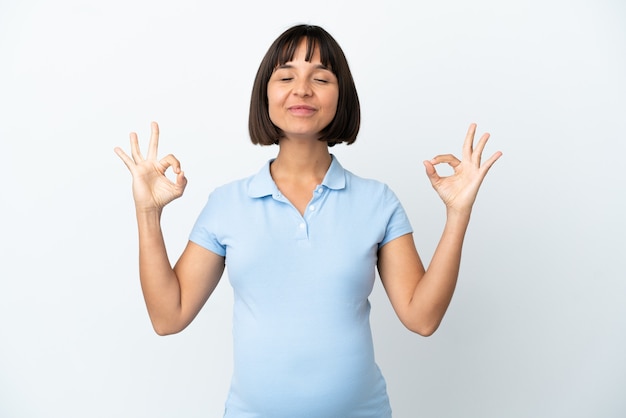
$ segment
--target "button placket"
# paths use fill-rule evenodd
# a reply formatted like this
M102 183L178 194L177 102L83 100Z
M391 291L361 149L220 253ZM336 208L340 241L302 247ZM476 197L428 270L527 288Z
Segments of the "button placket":
M296 231L296 239L300 241L301 240L307 240L308 238L308 230L306 222L302 218L301 221L297 226Z

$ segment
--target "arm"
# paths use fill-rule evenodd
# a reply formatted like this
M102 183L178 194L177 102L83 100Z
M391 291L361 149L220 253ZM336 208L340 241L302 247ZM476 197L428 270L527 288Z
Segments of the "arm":
M481 184L489 169L502 154L497 152L481 165L481 154L490 135L483 135L474 151L473 144L476 125L472 124L468 131L463 148L463 162L451 155L442 155L424 163L431 183L446 205L447 215L445 227L428 269L424 270L411 234L404 235L384 245L379 251L378 269L381 279L395 311L402 322L407 328L422 335L428 336L435 332L443 318L453 295L459 271L463 241L469 222L472 207ZM439 177L434 166L441 163L447 163L454 168L454 175L447 177Z
M139 264L141 285L148 311L155 331L160 335L172 334L181 331L192 321L217 285L224 269L224 258L190 242L173 269L167 254L160 223L163 207L182 195L187 182L178 160L174 156L169 155L157 161L158 140L159 134L158 125L152 122L152 131L147 158L141 156L136 133L131 133L131 158L119 148L115 148L115 152L127 166L133 177L133 195L135 203L139 240ZM170 166L176 175L175 182L170 181L164 174Z

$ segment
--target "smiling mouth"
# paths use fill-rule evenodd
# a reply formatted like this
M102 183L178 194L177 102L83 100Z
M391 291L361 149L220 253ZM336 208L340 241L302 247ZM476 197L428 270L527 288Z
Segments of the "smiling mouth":
M315 111L315 108L311 107L312 106L300 105L296 105L298 106L293 106L289 107L289 110L298 111L307 111L312 112L310 111Z
M297 116L301 116L305 117L313 115L316 111L317 110L313 107L305 105L295 105L297 106L292 106L288 108L289 111L292 115Z

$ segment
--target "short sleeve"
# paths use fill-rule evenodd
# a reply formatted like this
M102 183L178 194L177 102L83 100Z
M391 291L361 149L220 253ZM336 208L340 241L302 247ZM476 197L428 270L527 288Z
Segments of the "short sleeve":
M210 194L206 204L197 219L190 233L189 240L221 256L226 256L226 246L221 243L219 238L218 219L222 219L221 213L226 205L220 204L218 194L214 192Z
M398 237L413 232L411 224L401 203L393 191L385 184L383 198L384 202L383 202L385 213L389 213L385 234L379 245L379 248Z

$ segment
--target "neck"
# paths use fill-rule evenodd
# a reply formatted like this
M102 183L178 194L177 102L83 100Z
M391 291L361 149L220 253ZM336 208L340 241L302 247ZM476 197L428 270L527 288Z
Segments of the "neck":
M291 139L281 139L279 152L276 158L271 165L271 173L275 180L280 178L285 179L314 180L319 184L323 179L331 163L332 158L329 152L326 143L321 141L295 141Z

